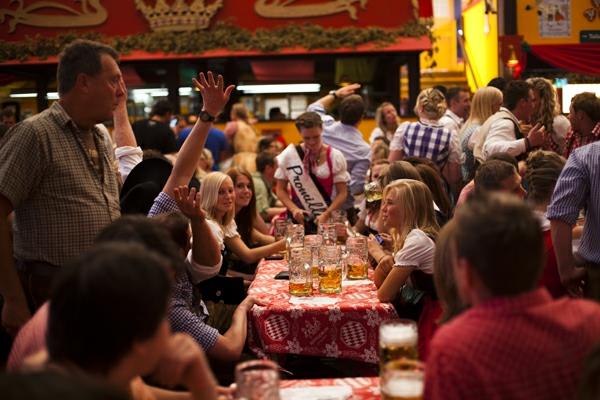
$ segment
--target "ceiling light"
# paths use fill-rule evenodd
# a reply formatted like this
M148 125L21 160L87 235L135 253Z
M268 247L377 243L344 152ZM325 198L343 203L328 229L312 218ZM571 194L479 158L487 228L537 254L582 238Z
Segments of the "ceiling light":
M311 83L307 84L283 84L261 85L241 85L237 86L237 89L244 92L246 94L261 94L284 93L315 93L320 91L321 85L316 83Z

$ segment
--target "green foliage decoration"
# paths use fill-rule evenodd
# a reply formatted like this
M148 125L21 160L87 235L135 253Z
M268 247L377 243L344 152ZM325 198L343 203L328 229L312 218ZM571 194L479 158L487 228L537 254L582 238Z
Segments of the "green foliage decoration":
M135 50L140 50L152 53L181 54L200 54L209 50L226 49L233 51L251 51L272 52L291 47L301 47L309 50L322 49L353 48L366 43L373 43L379 47L384 47L403 37L416 37L427 36L433 41L431 30L432 22L429 18L416 21L412 21L395 29L386 29L374 27L359 28L355 27L327 28L310 24L301 25L291 24L272 29L258 29L252 32L228 22L217 22L212 29L182 32L150 32L122 37L107 37L97 33L79 33L71 32L51 37L37 35L20 42L0 42L0 62L15 60L23 61L35 56L42 60L52 56L57 56L65 45L78 38L100 41L113 46L120 54L127 54Z

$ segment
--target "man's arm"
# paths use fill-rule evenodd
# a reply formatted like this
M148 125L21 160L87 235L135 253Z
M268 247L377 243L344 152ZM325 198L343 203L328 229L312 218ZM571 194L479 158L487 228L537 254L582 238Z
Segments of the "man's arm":
M350 193L353 195L358 195L364 192L364 186L366 182L367 176L367 172L370 167L370 159L357 160L349 171L351 178L349 186Z
M328 94L317 101L320 105L322 105L325 110L329 109L336 99L341 99L355 93L355 91L359 89L362 85L355 83L340 88L335 91L335 96L331 94Z
M141 148L137 146L137 142L131 125L129 121L127 109L127 90L124 82L121 78L120 84L121 90L124 94L119 98L117 107L113 114L115 149L115 157L118 161L119 172L123 183L133 168L143 160L143 153Z
M576 267L576 261L572 249L572 226L564 221L558 220L551 220L551 227L552 241L553 243L561 282L572 296L579 297L583 296L582 285L582 280L585 279L586 273L585 269Z
M525 139L515 139L514 123L510 120L498 120L492 124L483 145L483 153L486 158L495 153L505 152L515 157L527 151Z
M13 264L13 254L12 241L10 235L10 226L8 217L12 211L12 205L8 199L4 196L0 194L0 293L4 299L4 304L2 310L2 325L13 337L17 333L21 326L23 326L31 316L20 281Z
M180 151L172 171L163 189L164 192L173 197L175 188L181 186L186 186L192 177L201 156L201 152L209 132L212 123L204 122L199 118L182 147ZM194 86L199 89L203 100L203 110L216 117L220 113L227 102L235 86L231 85L224 89L223 77L220 74L215 82L212 72L208 72L208 78L201 72L199 76L199 80L193 79Z
M576 267L572 247L572 229L590 192L589 179L586 169L579 161L578 154L574 153L569 158L559 177L549 206L547 210L547 216L551 223L552 237L561 281L572 295L581 294L581 287L582 271Z

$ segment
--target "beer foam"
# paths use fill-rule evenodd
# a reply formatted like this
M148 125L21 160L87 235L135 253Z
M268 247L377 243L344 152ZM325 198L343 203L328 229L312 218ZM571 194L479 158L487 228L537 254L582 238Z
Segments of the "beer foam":
M422 379L409 378L403 379L392 379L384 383L381 389L382 392L391 397L398 398L419 398L423 393L424 388L424 384Z
M381 345L394 345L398 346L407 345L415 345L417 342L418 333L414 326L406 325L395 324L393 325L382 325L380 328L380 335L379 339Z

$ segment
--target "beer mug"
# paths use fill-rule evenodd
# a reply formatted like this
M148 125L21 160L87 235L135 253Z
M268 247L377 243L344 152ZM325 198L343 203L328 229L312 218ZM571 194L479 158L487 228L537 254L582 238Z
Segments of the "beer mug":
M354 237L349 237L346 242L346 248L347 256L346 260L347 268L347 279L366 279L368 275L368 259L367 238L363 236L356 236Z
M336 227L335 223L323 223L319 225L319 233L322 236L324 245L335 245L337 242L337 236Z
M239 400L280 400L279 391L279 377L278 366L273 361L267 360L253 360L239 363L235 369L236 393L235 398Z
M286 232L287 250L287 256L288 262L291 258L290 256L291 254L291 249L294 248L303 247L304 243L304 229L303 225L297 224L288 224Z
M310 296L312 293L312 281L311 262L312 256L311 249L300 247L290 249L289 272L289 294L295 296Z
M380 375L380 386L381 398L385 400L421 400L423 395L424 387L424 372L422 367L422 363L414 362L407 364L401 360L388 362L384 365Z
M276 241L278 241L286 238L287 230L288 225L290 225L290 221L283 219L276 219L274 223L274 236ZM281 258L285 258L287 254L287 249L285 249L279 252L279 254L283 257Z
M319 250L322 244L323 240L322 235L306 235L304 238L304 247L311 250L311 260L312 276L314 281L318 280L319 274Z
M332 245L330 246L322 246L320 250L319 259L319 289L320 293L332 294L333 293L340 293L342 289L342 260L340 248L338 246Z
M412 320L401 319L385 321L380 325L379 334L380 365L381 369L386 363L404 358L414 360L418 360L418 332L416 322Z
M348 235L347 227L346 222L347 224L346 212L343 210L334 210L332 213L331 222L335 224L336 234L336 243L339 245L345 245Z
M383 192L383 191L378 181L372 181L364 186L365 197L367 202L372 202L380 200L382 200Z

